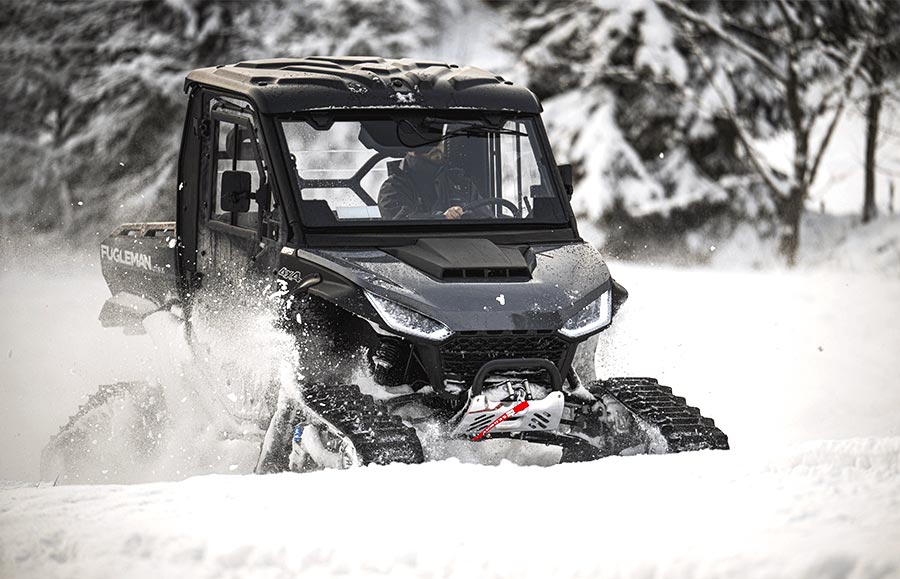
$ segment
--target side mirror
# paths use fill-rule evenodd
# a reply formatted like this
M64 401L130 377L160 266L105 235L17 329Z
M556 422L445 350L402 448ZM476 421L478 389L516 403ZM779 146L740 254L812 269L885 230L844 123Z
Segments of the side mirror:
M573 166L570 164L557 165L564 186L567 197L571 199L574 190L573 181Z
M220 205L223 212L248 212L250 208L251 192L251 176L249 172L243 171L226 171L222 173L220 192L221 190Z

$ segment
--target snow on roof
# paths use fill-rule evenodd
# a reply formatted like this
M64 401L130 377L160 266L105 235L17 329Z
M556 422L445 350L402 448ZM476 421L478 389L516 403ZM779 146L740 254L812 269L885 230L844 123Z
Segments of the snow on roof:
M194 70L186 78L185 91L197 83L245 96L254 101L262 113L288 113L296 111L321 109L405 107L444 109L460 108L539 113L543 109L532 92L499 76L481 69L431 61L369 57L310 56L303 58L286 58L244 61L234 64Z

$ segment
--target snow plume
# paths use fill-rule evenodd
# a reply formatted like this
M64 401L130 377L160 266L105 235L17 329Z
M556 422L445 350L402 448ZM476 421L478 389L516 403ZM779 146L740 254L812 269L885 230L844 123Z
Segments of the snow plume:
M279 327L283 314L281 299L285 290L276 282L251 276L243 278L235 277L236 281L222 277L211 281L194 296L194 306L190 315L192 350L199 362L209 365L220 398L238 398L243 401L255 398L278 376L283 361L296 359L296 345L294 339Z
M294 392L298 370L298 345L294 338L280 328L282 288L270 281L248 277L237 283L230 283L222 279L197 293L190 319L190 338L186 335L182 321L167 313L160 314L162 319L148 319L145 325L153 338L161 362L171 366L160 369L172 421L172 445L168 458L184 462L184 469L166 475L175 478L201 472L251 472L258 456L258 451L271 409L283 381L287 390Z
M176 480L199 474L252 472L279 387L296 393L298 348L294 338L279 328L281 316L281 289L270 282L253 280L232 284L223 282L210 284L196 295L188 325L175 311L160 311L146 318L143 325L153 344L153 368L143 385L114 396L65 428L60 438L70 437L78 442L59 451L45 453L42 476L49 479L62 472L61 482L141 482L157 480Z

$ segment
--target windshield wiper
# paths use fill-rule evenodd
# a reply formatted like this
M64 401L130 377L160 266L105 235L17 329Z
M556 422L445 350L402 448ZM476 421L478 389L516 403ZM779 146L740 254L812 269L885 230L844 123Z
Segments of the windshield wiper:
M483 125L465 127L448 132L444 137L445 139L450 137L459 135L472 136L483 136L489 134L495 134L528 137L527 133L511 129L499 127L494 127Z

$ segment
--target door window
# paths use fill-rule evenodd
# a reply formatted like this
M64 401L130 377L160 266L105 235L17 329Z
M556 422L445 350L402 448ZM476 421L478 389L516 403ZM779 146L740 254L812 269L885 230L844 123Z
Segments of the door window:
M271 191L264 159L261 155L261 146L257 129L248 104L232 99L218 98L211 102L212 137L215 144L213 153L214 183L212 190L213 198L210 203L212 220L256 231L263 220L263 236L277 238L277 227L273 221L277 216L273 201L274 197ZM250 190L249 211L226 211L222 205L222 183L226 172L241 172L249 174Z

